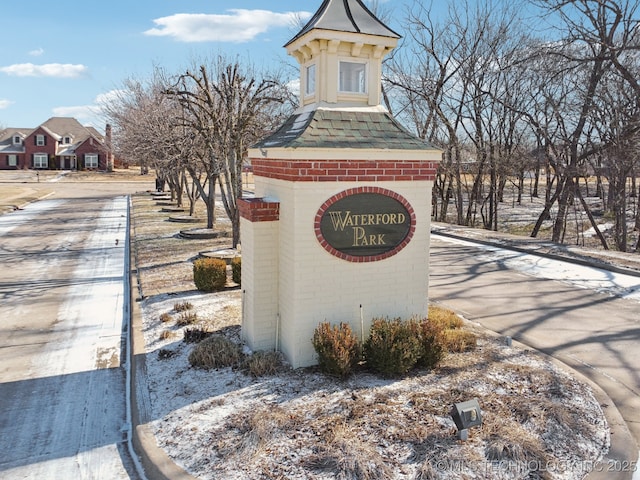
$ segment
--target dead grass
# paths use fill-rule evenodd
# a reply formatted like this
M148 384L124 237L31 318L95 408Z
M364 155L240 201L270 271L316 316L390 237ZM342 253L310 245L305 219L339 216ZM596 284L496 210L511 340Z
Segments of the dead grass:
M176 238L176 225L165 221L158 208L145 196L133 197L136 247L143 289L147 295L162 293L168 306L160 306L165 312L185 301L194 305L189 311L201 317L197 329L207 338L196 345L178 341L192 326L176 330L177 337L148 347L159 352L148 359L150 369L168 376L151 380L163 386L179 378L179 403L168 417L158 418L156 435L160 444L193 475L203 479L221 478L272 479L412 479L509 478L574 479L570 472L558 470L558 475L525 467L563 460L594 461L608 449L608 434L602 412L588 389L533 352L516 349L466 323L452 311L434 311L433 319L476 339L476 349L447 355L436 369L414 371L403 379L392 381L378 378L362 370L344 381L319 374L315 369L284 371L265 357L254 355L259 368L272 376L251 375L239 349L240 298L202 316L192 280L192 260L199 251L228 247L228 239L199 241ZM472 430L468 442L458 442L450 415L452 404L477 397L483 412L483 426ZM156 329L166 328L157 314L149 315L145 328L150 338L157 339ZM200 391L207 392L193 399L193 407L185 407L184 391ZM498 470L505 464L525 468L519 476ZM188 369L190 359L210 370ZM202 294L202 298L212 302L222 294ZM163 362L154 370L153 361Z

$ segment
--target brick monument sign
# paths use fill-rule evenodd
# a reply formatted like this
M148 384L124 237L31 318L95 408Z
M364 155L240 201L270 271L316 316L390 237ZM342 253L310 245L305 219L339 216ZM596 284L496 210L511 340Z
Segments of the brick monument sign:
M299 108L278 130L249 150L255 181L255 197L240 200L242 251L243 320L242 329L244 340L254 350L281 350L294 368L318 363L311 342L315 328L322 322L347 322L358 335L367 336L372 318L426 316L428 304L429 248L432 187L441 152L405 130L380 104L382 59L395 47L400 36L388 28L358 0L325 0L306 26L284 47L300 64L301 87Z

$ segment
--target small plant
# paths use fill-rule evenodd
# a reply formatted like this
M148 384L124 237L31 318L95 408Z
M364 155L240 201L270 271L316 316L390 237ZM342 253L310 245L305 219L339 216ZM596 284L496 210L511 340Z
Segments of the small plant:
M197 314L198 313L186 311L188 312L183 312L179 317L176 322L178 326L184 326L191 325L198 322L199 319Z
M175 312L181 313L192 309L193 305L189 302L186 301L184 302L175 303L173 308Z
M158 359L162 360L171 358L176 356L178 352L171 350L162 348L158 350Z
M225 287L227 278L227 266L225 261L221 259L211 258L202 258L194 261L193 269L194 281L197 289L201 291L209 292L222 290Z
M455 329L463 327L463 320L454 311L440 307L430 306L428 312L428 320L433 323L439 325L443 329Z
M318 356L319 366L322 371L328 374L344 378L348 376L357 362L359 357L359 348L357 340L349 325L342 322L338 325L332 327L328 322L319 324L313 335L312 342L313 346Z
M165 340L172 338L174 336L174 332L173 332L170 330L163 330L160 335L160 339Z
M448 329L443 332L443 343L449 352L460 353L474 350L477 345L477 336L472 332L456 329Z
M231 262L232 275L232 279L235 284L241 285L241 257L234 257Z
M162 313L159 318L162 323L167 323L171 321L172 320L172 316L168 313Z
M211 335L213 333L205 329L197 328L189 328L184 330L184 335L183 339L185 343L196 343L200 342Z
M417 363L420 367L433 368L442 360L446 352L446 348L443 336L444 329L441 322L435 322L430 319L425 319L415 323L417 327L417 334L422 346L422 351Z
M365 358L368 366L384 376L391 377L403 375L415 366L422 354L422 346L419 338L416 334L417 327L414 320L404 321L399 318L393 320L387 319L374 319L371 328L369 337L366 341L364 347Z
M283 363L282 356L279 352L269 351L257 351L246 358L243 366L252 377L259 377L276 374L283 370Z
M243 357L242 351L240 345L221 335L211 335L196 345L189 356L189 362L194 368L211 369L236 366L239 365Z

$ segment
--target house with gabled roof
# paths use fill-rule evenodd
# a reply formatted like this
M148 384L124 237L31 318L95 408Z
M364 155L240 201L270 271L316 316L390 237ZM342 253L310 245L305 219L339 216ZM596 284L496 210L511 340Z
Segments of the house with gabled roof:
M99 133L95 128L82 126L75 118L67 117L52 117L37 127L28 129L8 128L0 132L0 169L18 169L107 170L109 156L104 136Z

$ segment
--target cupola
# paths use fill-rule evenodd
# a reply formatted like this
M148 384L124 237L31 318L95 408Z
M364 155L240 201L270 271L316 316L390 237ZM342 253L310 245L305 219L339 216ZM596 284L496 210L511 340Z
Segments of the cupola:
M300 105L302 109L314 109L320 107L354 107L375 106L380 105L382 61L387 54L394 49L400 36L384 24L359 0L325 0L318 11L294 38L285 45L288 53L296 58L300 65Z

